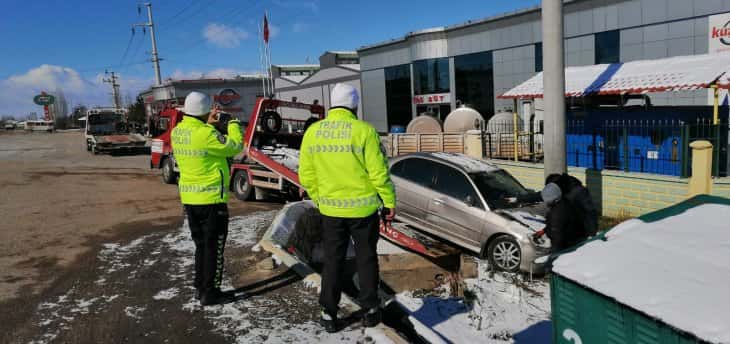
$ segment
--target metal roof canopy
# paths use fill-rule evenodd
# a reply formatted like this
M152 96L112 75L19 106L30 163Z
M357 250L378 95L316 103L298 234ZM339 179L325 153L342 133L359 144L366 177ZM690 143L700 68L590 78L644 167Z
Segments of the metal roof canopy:
M693 90L712 87L715 83L719 88L730 89L730 53L681 56L660 59L632 61L624 63L604 64L565 68L566 97L580 97L593 94L605 95L612 94L637 94L655 92ZM543 98L543 73L541 72L501 95L497 98L508 99Z

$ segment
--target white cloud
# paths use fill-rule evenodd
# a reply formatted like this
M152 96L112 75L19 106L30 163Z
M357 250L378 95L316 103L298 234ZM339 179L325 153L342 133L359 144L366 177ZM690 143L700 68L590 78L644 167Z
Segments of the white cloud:
M240 45L241 41L245 40L250 37L249 33L240 28L228 26L223 24L213 23L209 23L203 30L202 34L207 41L221 48L234 48Z
M304 32L308 29L309 25L305 23L297 22L292 25L292 32L296 33L300 33Z
M0 113L12 115L18 117L23 117L30 112L42 113L42 108L32 102L33 97L42 91L53 93L58 89L62 90L70 106L78 104L84 104L88 106L102 105L107 106L111 105L110 86L102 83L103 74L96 75L93 80L88 80L72 68L53 65L44 64L19 74L0 81ZM136 94L151 84L151 80L142 79L120 75L119 81L122 94Z

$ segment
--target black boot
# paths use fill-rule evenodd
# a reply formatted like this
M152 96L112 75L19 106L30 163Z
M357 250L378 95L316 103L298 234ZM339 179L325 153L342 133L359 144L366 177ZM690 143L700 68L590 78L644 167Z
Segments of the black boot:
M368 310L363 317L363 326L368 327L374 327L380 323L382 319L382 313L379 307L378 307Z
M230 303L235 301L235 294L232 292L223 292L219 289L215 289L203 293L201 297L200 302L202 306L214 305Z
M327 312L323 310L322 310L320 314L320 321L319 319L320 324L324 327L325 331L329 333L334 333L338 331L339 331L338 324L337 316L336 315L332 316Z

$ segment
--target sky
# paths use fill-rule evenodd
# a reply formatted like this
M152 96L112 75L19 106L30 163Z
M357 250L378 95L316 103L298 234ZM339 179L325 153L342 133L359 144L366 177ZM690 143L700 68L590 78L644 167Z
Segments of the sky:
M261 71L258 30L265 10L270 16L272 63L277 64L318 63L319 56L326 50L354 50L362 46L400 37L411 31L460 23L537 5L540 0L462 0L454 2L429 0L409 1L368 0L363 1L295 0L151 0L163 78L229 77L238 74ZM133 0L82 0L50 1L0 0L0 52L0 115L11 115L20 118L32 111L42 113L42 108L32 103L32 97L42 91L52 92L61 88L70 105L111 105L110 86L102 82L106 70L119 74L122 98L134 99L140 91L153 84L154 73L150 58L151 45L149 29L145 32L139 27L132 33L132 24L147 22L146 8L142 6L138 14L138 2Z

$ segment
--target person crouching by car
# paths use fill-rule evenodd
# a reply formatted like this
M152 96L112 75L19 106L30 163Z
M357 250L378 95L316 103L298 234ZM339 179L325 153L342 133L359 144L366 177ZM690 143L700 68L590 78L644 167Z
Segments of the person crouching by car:
M548 207L548 211L546 217L546 225L544 229L535 233L534 236L539 237L543 235L547 235L551 242L551 252L556 253L565 250L582 242L588 238L588 233L584 230L584 226L582 216L576 216L577 213L581 212L580 207L566 197L563 197L561 189L556 183L548 183L542 191L541 194L542 199Z

